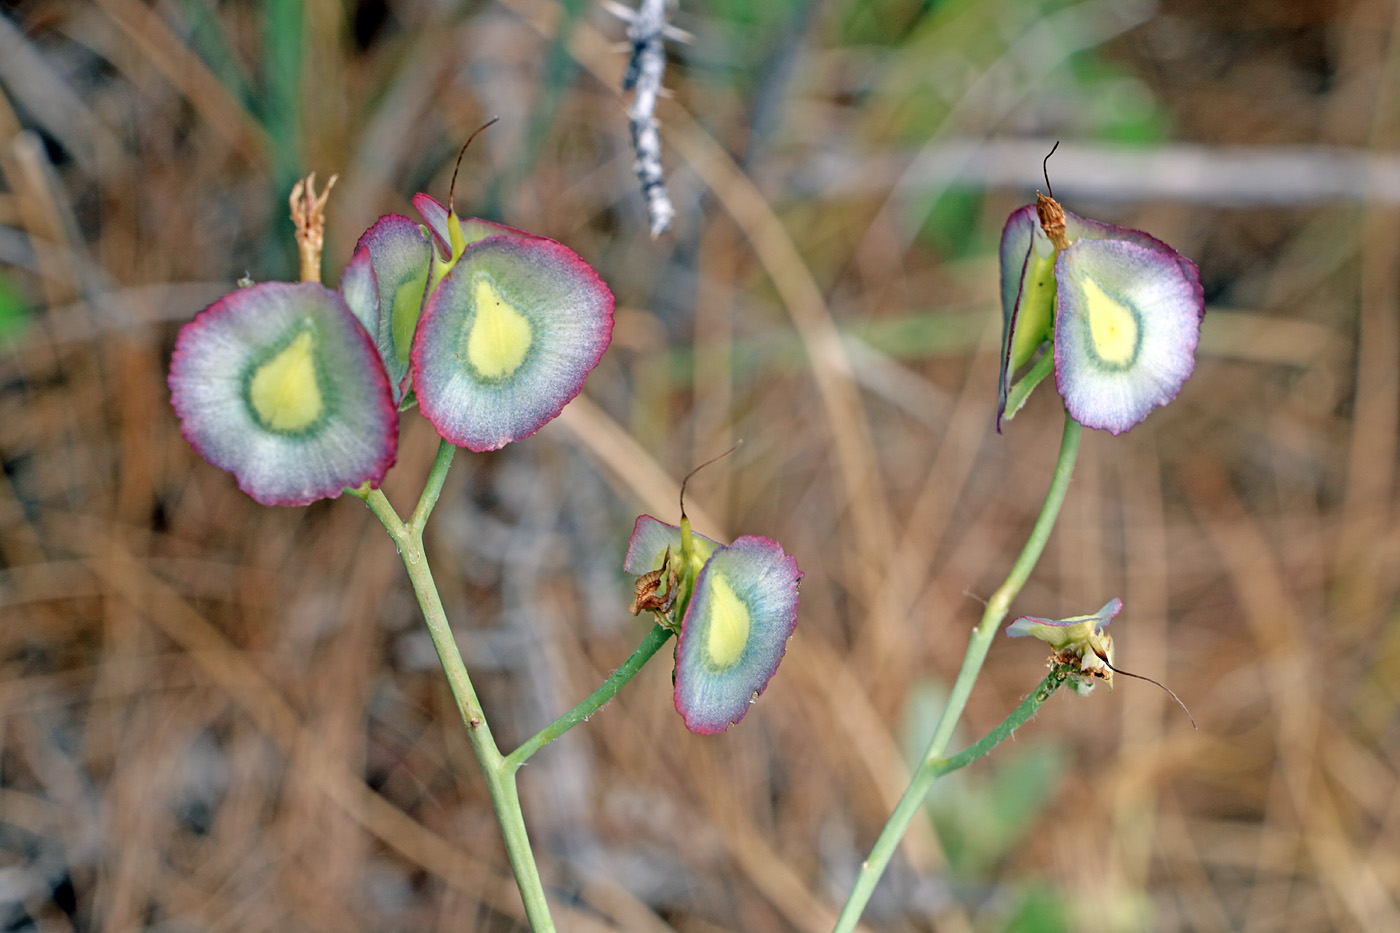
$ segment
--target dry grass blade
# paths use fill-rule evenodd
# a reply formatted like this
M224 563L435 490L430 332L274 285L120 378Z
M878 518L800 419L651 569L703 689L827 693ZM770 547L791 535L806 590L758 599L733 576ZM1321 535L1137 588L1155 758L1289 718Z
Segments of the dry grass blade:
M252 166L263 165L269 146L264 131L187 45L169 29L157 11L135 0L97 0L97 4L142 52L201 113L204 119Z
M285 753L297 756L321 792L343 809L349 817L404 856L461 890L484 898L502 913L524 917L512 880L410 818L373 792L322 749L322 738L307 731L292 708L246 658L174 591L151 575L115 542L104 544L89 567L117 595L132 607L144 610L150 621L184 648ZM563 914L572 929L603 932L613 928L585 917Z

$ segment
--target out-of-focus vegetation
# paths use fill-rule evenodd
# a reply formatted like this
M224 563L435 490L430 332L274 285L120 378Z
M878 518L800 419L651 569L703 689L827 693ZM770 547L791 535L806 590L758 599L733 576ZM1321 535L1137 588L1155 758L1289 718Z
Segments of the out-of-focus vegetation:
M678 476L742 436L742 452L695 478L688 502L699 531L779 537L805 570L801 623L780 673L744 724L717 738L690 737L672 708L667 665L654 664L596 718L533 760L521 779L526 815L563 930L825 931L904 782L985 596L1002 577L1041 502L1059 430L1058 397L1046 389L995 435L996 243L1006 213L1031 197L1052 141L1051 182L1070 211L1149 230L1200 263L1209 308L1198 369L1178 400L1123 437L1089 436L1051 549L1013 610L1063 617L1124 597L1114 631L1120 667L1168 682L1201 722L1196 733L1166 695L1138 681L1054 702L1008 746L940 785L865 916L870 930L1400 929L1400 716L1400 528L1395 519L1400 356L1400 69L1395 4L1381 2L856 0L682 3L660 119L677 224L657 242L648 239L620 98L622 24L587 2L24 0L0 8L0 927L9 930L506 930L522 926L486 795L392 548L354 499L283 511L257 507L180 439L163 380L175 329L244 274L274 280L296 269L285 197L299 173L341 174L330 203L326 280L334 285L361 229L421 189L444 198L455 149L486 118L502 118L468 152L456 190L459 208L564 240L598 269L620 298L614 344L564 418L500 454L462 457L429 529L440 585L499 738L511 746L588 693L641 638L620 559L637 512L673 519ZM999 640L970 703L962 742L992 728L1043 673L1037 646ZM387 493L397 502L418 488L435 445L413 413Z

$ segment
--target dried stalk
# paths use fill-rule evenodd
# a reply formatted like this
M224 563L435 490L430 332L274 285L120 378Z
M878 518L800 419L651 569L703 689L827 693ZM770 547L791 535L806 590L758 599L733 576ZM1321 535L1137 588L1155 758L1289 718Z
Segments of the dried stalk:
M631 53L623 81L623 91L634 91L633 101L628 111L630 131L636 158L632 167L640 182L649 218L651 235L654 239L668 228L676 212L664 183L658 127L654 114L661 89L666 63L663 41L665 37L679 35L667 24L667 0L641 0L636 11L614 4L609 5L612 12L628 23L627 37L631 45Z

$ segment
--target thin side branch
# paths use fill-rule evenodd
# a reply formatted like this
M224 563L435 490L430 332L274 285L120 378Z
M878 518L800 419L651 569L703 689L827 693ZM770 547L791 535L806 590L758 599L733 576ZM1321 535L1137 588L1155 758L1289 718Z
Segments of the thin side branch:
M623 81L623 91L635 91L628 113L631 137L636 157L633 167L641 185L653 239L668 228L676 212L665 186L661 158L660 138L654 112L659 97L666 64L664 38L675 33L667 24L667 0L639 0L637 11L610 4L612 11L628 23L627 37L631 45L631 53Z

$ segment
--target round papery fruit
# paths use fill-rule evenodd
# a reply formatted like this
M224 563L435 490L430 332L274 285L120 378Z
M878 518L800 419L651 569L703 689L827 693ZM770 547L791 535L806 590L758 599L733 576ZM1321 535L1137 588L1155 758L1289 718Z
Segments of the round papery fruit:
M691 531L692 547L691 566L683 567L682 542L683 535L680 527L662 522L649 515L642 515L637 518L624 560L624 571L639 576L661 568L669 548L671 555L669 569L675 571L679 578L695 581L705 563L719 545L713 539ZM672 619L677 612L683 614L691 599L686 585L683 581L674 595L674 603L670 610Z
M343 271L339 289L343 299L361 325L372 334L377 330L380 303L377 277L373 267L371 254L367 248L361 247L353 254L352 259Z
M1000 282L1003 316L1001 372L998 387L998 430L1006 413L1008 395L1015 372L1031 358L1038 347L1049 335L1051 316L1050 304L1057 297L1053 248L1041 229L1035 205L1027 205L1012 212L1004 228L1000 246L1001 277ZM1204 316L1203 292L1196 265L1161 241L1141 231L1095 221L1064 211L1067 237L1073 245L1081 240L1107 240L1131 243L1176 264L1191 290L1191 302L1198 317Z
M1035 205L1027 205L1012 212L1004 227L999 249L1000 267L1000 287L1003 315L1000 376L998 386L998 432L1001 428L1013 377L1018 369L1029 360L1049 335L1053 318L1054 286L1053 268L1054 254L1053 246L1041 229Z
M778 543L764 537L744 536L727 547L717 547L700 572L692 599L684 615L676 655L674 703L690 731L702 734L720 733L743 718L753 700L764 690L779 665L796 624L799 600L797 585L802 576L793 557L786 555Z
M208 307L182 328L176 342L168 383L184 437L208 462L235 475L242 490L265 505L303 505L367 483L377 487L396 457L397 415L386 375L373 342L339 295L316 283L265 283L236 291Z
M1039 225L1034 205L1025 205L1010 214L1004 226L999 247L1000 275L1000 290L1004 328L1009 325L1014 313L1018 296L1022 287L1022 279L1034 232Z
M1173 399L1192 372L1201 319L1200 283L1178 260L1178 254L1163 245L1153 248L1125 240L1080 238L1056 259L1057 304L1054 347L1057 384L1070 415L1085 426L1121 434L1142 420L1152 409Z
M368 255L377 289L377 302L372 306L351 306L374 339L390 381L396 404L402 396L404 379L408 372L413 337L424 300L430 270L431 250L427 238L417 223L402 215L390 214L383 216L360 237L351 263L342 279L342 289L348 298L355 298L364 253Z
M1164 256L1169 255L1176 263L1193 288L1194 303L1199 316L1203 317L1205 312L1203 293L1198 267L1189 259L1183 256L1165 243L1140 230L1113 225L1081 217L1065 210L1066 234L1071 243L1083 238L1127 241Z
M471 244L436 289L424 308L413 347L412 376L420 408L444 439L475 451L493 450L535 433L580 392L588 372L597 364L611 337L614 296L594 271L575 253L552 239L496 236Z

